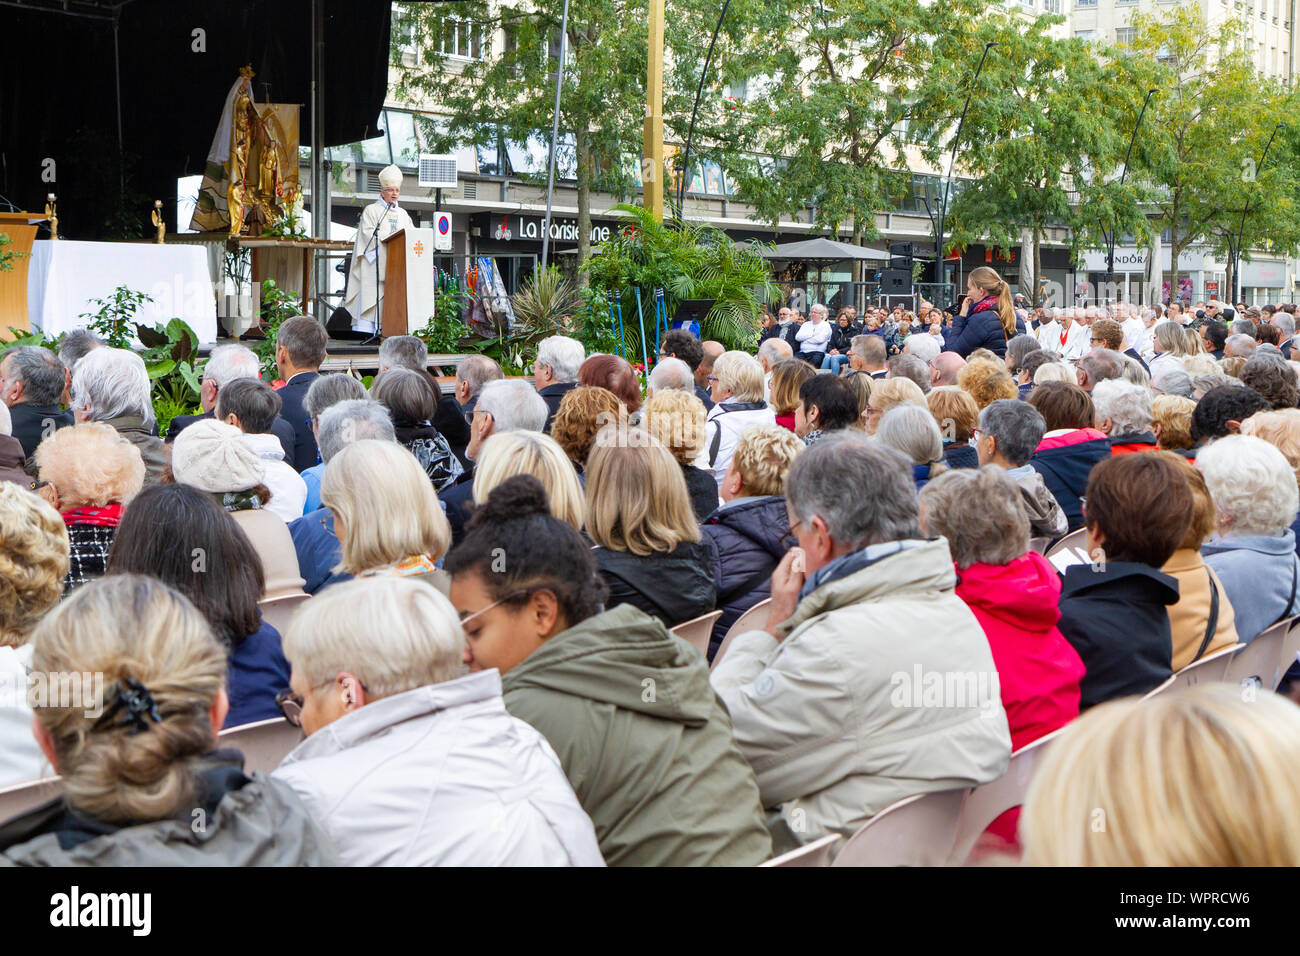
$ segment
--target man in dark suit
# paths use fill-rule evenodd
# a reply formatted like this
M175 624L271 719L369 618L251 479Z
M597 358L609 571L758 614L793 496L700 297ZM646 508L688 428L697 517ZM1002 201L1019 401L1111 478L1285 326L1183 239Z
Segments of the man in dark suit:
M565 394L577 386L579 370L585 358L585 349L581 342L569 337L556 335L546 338L539 343L537 357L534 367L534 384L545 402L548 410L544 431L548 435L554 418Z
M283 405L281 414L294 429L295 438L292 457L287 459L299 473L318 464L318 450L315 436L303 404L307 391L319 375L319 368L326 356L327 333L324 327L309 316L297 316L285 321L279 328L276 340L276 363L280 376L286 383L279 392Z
M0 398L9 409L12 422L12 435L22 446L24 455L30 459L41 441L56 430L74 424L73 412L59 409L59 400L65 385L65 368L52 352L34 345L9 349L0 363Z
M1283 311L1276 311L1269 322L1281 331L1282 341L1279 347L1285 359L1291 361L1294 345L1295 319L1293 315Z
M238 379L260 379L260 363L256 354L246 347L232 344L214 347L204 367L200 393L201 414L174 417L171 421L166 439L170 443L187 427L197 421L213 418L218 394L221 388ZM293 426L282 415L276 417L270 430L279 440L285 451L285 461L292 463L295 438Z

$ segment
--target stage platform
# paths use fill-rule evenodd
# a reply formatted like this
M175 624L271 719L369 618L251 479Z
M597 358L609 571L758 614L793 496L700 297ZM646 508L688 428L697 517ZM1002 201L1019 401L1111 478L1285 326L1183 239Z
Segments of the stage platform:
M322 372L354 371L361 375L374 374L378 371L379 344L364 345L352 340L331 339L327 340L326 359L321 368ZM429 354L426 367L435 375L441 377L453 376L459 363L471 353L458 354ZM256 350L261 343L256 341L241 341L237 339L222 337L212 345L199 346L199 355L205 358L216 345L238 344Z

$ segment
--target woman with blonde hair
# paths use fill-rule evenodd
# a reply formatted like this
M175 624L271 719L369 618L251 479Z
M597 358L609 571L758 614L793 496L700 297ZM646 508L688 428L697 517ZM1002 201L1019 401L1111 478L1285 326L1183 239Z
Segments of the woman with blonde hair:
M971 396L978 408L982 410L994 401L1005 399L1015 399L1019 397L1019 389L1003 361L972 359L958 372L958 386Z
M88 584L42 621L32 636L34 675L95 675L96 686L85 694L102 693L101 706L92 709L81 699L38 708L34 734L41 749L62 778L63 793L57 804L40 806L8 822L0 839L0 853L11 866L184 866L337 865L338 859L329 840L287 784L242 771L242 755L217 751L216 735L227 713L226 656L203 616L178 592L147 576L123 573Z
M911 462L915 488L919 492L930 479L948 470L948 466L944 463L942 438L938 426L929 410L907 404L903 404L892 409L882 417L875 436L879 442L902 453Z
M1155 356L1149 364L1149 371L1153 382L1162 374L1169 371L1184 371L1184 358L1189 356L1187 338L1182 327L1176 322L1168 321L1155 325L1152 343Z
M977 349L986 348L1000 358L1005 356L1008 340L1025 332L1024 323L1016 316L1009 284L992 268L981 266L972 270L968 278L967 295L945 338L944 350L955 352L965 358Z
M0 481L0 686L15 692L0 696L0 788L49 774L49 767L32 737L32 711L25 692L31 661L30 632L60 599L69 563L68 529L58 512L44 500L11 482Z
M451 542L451 529L427 475L411 453L396 443L366 438L346 446L332 458L322 481L321 504L331 512L340 546L341 561L336 569L356 577L379 575L414 576L446 593L450 582L436 564L446 552Z
M603 387L579 385L564 393L548 433L564 451L578 471L584 469L597 432L606 425L626 421L628 417L628 408L614 393Z
M279 697L287 719L300 725L309 737L287 756L272 777L291 786L334 841L344 866L526 865L531 866L603 866L595 834L549 744L535 728L506 712L498 671L465 674L465 632L451 603L440 593L408 579L386 578L341 583L302 608L285 634L285 650L292 664L291 686Z
M772 370L770 393L770 403L775 413L775 423L793 432L795 428L795 415L799 402L799 390L803 383L817 374L810 364L798 359L788 359L777 363Z
M944 448L944 462L951 468L979 468L978 452L970 442L978 425L980 409L968 393L956 387L947 386L933 389L927 397L927 403L932 415L939 426Z
M521 474L529 474L538 479L546 490L552 514L578 531L582 530L584 522L584 495L573 465L557 441L542 433L522 430L493 434L484 442L477 461L473 484L473 501L476 506L482 506L496 487L509 478ZM565 403L580 387L569 392L561 403L561 410L556 419L558 424Z
M874 381L872 385L867 406L862 416L868 435L874 435L883 414L896 405L909 404L929 410L925 396L920 387L910 379L900 377Z
M1047 751L1029 787L1019 824L1027 866L1206 866L1300 866L1300 831L1291 822L1292 809L1300 799L1300 777L1293 771L1300 759L1300 709L1277 695L1264 692L1247 700L1236 686L1211 683L1145 700L1130 698L1099 705L1070 724Z
M1050 382L1062 382L1073 383L1077 382L1077 376L1073 369L1065 363L1057 361L1050 361L1039 366L1033 377L1033 382L1035 386Z
M656 392L647 402L642 411L642 427L660 441L672 454L681 468L697 521L704 521L719 505L719 486L711 474L693 465L704 448L705 437L706 411L703 404L695 395L681 390L669 389Z
M1152 402L1152 429L1157 438L1158 448L1181 453L1191 452L1195 444L1191 436L1192 416L1197 404L1192 400L1178 395L1157 395ZM1184 457L1194 458L1194 454L1184 454Z
M590 457L586 479L587 533L597 547L593 553L599 571L611 593L606 607L629 603L660 619L669 628L713 610L716 596L707 547L703 543L680 467L662 443L643 430L609 425L600 432Z
M104 574L110 549L126 505L139 493L145 480L146 468L139 450L107 423L88 422L58 430L38 444L35 460L41 480L49 483L41 492L61 513L68 530L70 557L64 588L65 596L86 583Z

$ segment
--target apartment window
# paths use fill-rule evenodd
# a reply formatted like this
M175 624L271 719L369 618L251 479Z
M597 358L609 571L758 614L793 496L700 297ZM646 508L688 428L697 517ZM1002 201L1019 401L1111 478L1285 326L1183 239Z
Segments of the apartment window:
M1134 28L1130 27L1121 27L1116 29L1116 44L1123 46L1131 46L1134 39Z
M1061 14L1061 0L1044 0L1044 11L1050 14Z
M1097 4L1097 0L1076 0L1076 7L1095 7Z
M1096 40L1096 30L1090 29L1085 30L1075 30L1075 38L1088 42L1092 42Z
M481 23L458 17L444 17L440 48L443 55L467 59L482 59L483 28Z

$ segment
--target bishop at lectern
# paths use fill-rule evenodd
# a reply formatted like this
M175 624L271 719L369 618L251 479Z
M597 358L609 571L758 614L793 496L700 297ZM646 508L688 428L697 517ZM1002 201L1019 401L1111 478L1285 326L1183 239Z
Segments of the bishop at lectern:
M408 213L397 205L402 181L402 173L396 165L389 165L379 175L381 200L372 203L363 210L356 235L344 306L352 318L352 330L371 334L376 331L379 314L375 304L384 294L384 275L386 256L383 240L400 229L414 230L414 225Z

